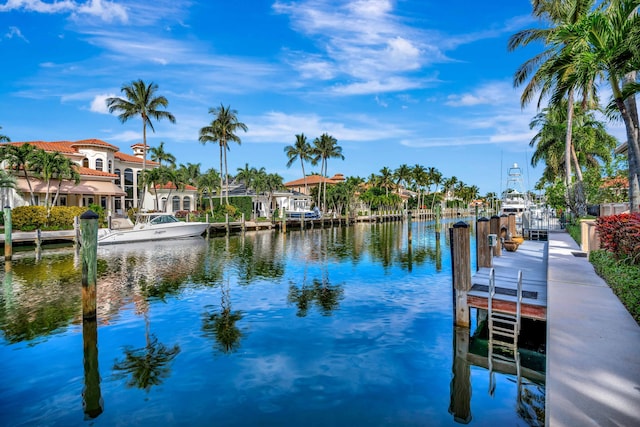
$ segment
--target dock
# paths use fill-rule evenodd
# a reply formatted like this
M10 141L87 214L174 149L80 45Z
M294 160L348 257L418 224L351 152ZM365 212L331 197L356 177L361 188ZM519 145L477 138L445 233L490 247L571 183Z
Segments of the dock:
M492 258L493 267L495 271L496 293L493 300L493 306L495 310L512 314L516 313L517 272L522 270L522 286L523 296L520 316L543 321L547 319L547 274L548 242L542 241L525 240L515 252L502 251L502 256ZM470 307L484 309L488 308L489 278L490 268L483 267L479 269L472 277L472 286L467 295L467 302Z

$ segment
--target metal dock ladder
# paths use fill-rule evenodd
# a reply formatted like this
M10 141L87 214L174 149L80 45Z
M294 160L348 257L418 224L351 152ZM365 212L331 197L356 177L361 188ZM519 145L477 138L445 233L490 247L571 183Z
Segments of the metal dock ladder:
M489 338L488 347L488 364L490 376L489 389L489 393L493 395L495 387L493 364L497 360L516 365L518 387L521 383L520 360L518 349L518 337L520 332L521 322L522 278L522 271L518 270L516 304L516 313L514 314L493 310L493 299L496 293L495 278L495 270L491 268L489 276L488 315L488 334ZM494 346L507 350L500 353L494 352Z

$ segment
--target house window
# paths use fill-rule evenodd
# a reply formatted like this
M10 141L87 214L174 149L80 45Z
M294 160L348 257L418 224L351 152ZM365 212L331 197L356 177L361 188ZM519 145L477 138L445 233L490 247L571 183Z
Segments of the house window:
M82 166L88 168L89 168L89 160L86 158L85 157L82 161Z
M161 211L166 212L167 202L167 198L165 197L164 196L161 200Z
M103 160L101 159L96 159L96 168L94 168L98 171L103 171Z
M127 168L124 172L124 190L126 194L125 199L125 209L129 209L134 206L133 201L134 182L133 181L133 169Z
M115 169L115 173L117 176L117 178L115 180L115 185L118 185L116 186L121 187L121 170L119 169Z
M111 173L112 173L113 168L113 164L112 160L109 160L108 163L108 172Z
M172 208L173 212L179 211L180 209L180 197L178 196L173 196L172 199Z
M190 198L186 196L183 199L183 210L189 211L191 209L190 204Z

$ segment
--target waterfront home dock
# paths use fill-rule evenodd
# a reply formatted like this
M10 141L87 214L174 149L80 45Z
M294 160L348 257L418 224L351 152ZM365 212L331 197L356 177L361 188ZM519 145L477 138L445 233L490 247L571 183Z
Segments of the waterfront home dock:
M593 267L567 232L549 232L548 280L546 416L546 424L553 427L576 426L640 426L640 327L619 300L604 280L597 275Z
M523 294L521 312L521 316L538 320L546 320L547 314L547 262L548 242L525 240L515 252L502 251L502 255L492 259L495 276L496 294L493 299L494 310L515 314L516 310L516 302L518 271L522 271L522 286ZM486 309L488 304L489 282L490 268L482 267L472 277L472 286L467 295L467 303L471 307Z

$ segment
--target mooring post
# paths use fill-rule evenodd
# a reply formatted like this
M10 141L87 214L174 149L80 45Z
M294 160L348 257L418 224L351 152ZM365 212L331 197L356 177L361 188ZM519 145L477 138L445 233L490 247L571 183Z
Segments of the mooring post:
M97 245L98 215L90 209L80 216L80 223L82 240L81 249L82 277L82 299L83 319L92 320L96 320L96 296L97 274Z
M490 224L490 220L485 217L477 219L476 230L476 262L478 270L483 267L491 267L491 247L489 244Z
M5 261L12 261L12 227L11 206L4 206L4 220L5 226L4 231L5 235L4 252Z
M230 232L229 214L227 213L225 213L225 217L226 233L229 234Z
M467 303L467 294L471 287L470 239L468 226L465 222L459 221L450 228L450 237L452 268L453 299L454 317L454 322L456 326L470 328L470 315Z
M282 216L282 232L285 233L287 232L287 220L286 215L283 209Z
M496 235L498 240L500 239L500 217L496 215L493 215L490 220L490 233ZM497 257L501 256L501 246L498 242L493 248L493 256Z
M515 213L510 213L508 216L508 231L511 237L513 237L517 236L516 223L516 217Z
M439 204L435 206L436 210L435 215L436 240L440 240L441 222L441 205Z
M508 216L507 214L503 214L501 215L500 216L500 231L499 236L501 239L501 243L508 239Z
M409 209L408 213L408 217L407 221L408 227L408 243L409 247L411 247L412 241L412 219L411 212Z

